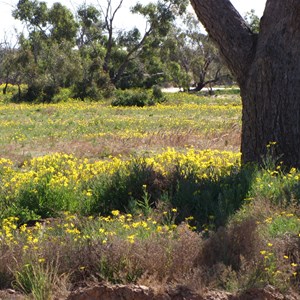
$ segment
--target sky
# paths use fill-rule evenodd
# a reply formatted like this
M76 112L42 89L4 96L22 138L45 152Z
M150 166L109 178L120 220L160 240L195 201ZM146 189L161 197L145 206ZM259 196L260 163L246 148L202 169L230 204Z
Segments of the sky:
M14 8L17 4L19 0L0 0L0 41L3 41L5 36L8 42L14 34L16 29L18 32L22 31L23 26L20 22L15 20L11 15ZM124 0L122 8L117 16L116 21L116 27L121 29L129 29L135 26L143 28L144 26L143 18L136 16L129 14L129 8L139 1L141 3L145 4L152 1L146 0ZM258 16L262 16L266 1L264 0L231 0L232 3L240 13L243 17L247 11L248 12L253 8ZM42 0L46 2L50 8L54 2L59 2L67 6L75 13L77 7L84 2L88 4L92 3L97 6L99 3L105 5L107 0ZM119 3L119 0L111 0L115 3Z

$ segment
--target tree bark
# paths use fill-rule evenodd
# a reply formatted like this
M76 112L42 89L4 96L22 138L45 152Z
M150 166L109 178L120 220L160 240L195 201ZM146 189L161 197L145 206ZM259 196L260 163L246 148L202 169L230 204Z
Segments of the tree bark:
M261 162L268 151L267 145L271 142L276 142L274 149L274 155L278 157L288 166L300 167L300 55L299 51L300 43L300 0L268 0L260 26L260 31L258 35L251 32L242 18L232 5L229 0L190 0L198 17L219 48L228 66L235 75L240 86L243 107L242 122L242 139L241 150L243 163L254 162Z

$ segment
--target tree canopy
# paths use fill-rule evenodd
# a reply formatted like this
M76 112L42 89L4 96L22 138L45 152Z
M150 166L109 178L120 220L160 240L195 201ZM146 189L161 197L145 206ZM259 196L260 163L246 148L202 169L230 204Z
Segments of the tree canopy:
M147 4L131 3L130 13L142 16L145 24L145 28L117 29L115 24L125 0L107 1L96 6L83 3L77 7L76 13L72 13L68 8L60 3L55 3L49 8L45 2L37 0L19 0L12 15L24 24L26 30L18 35L18 44L13 47L6 43L2 44L1 53L4 58L0 64L0 80L7 83L24 84L29 88L19 93L19 98L35 101L53 101L55 95L63 88L69 88L72 97L98 99L110 95L115 88L146 87L166 83L183 87L188 90L192 84L199 90L209 84L221 80L223 75L228 73L221 60L217 51L206 34L198 30L194 17L187 13L188 0L158 0Z

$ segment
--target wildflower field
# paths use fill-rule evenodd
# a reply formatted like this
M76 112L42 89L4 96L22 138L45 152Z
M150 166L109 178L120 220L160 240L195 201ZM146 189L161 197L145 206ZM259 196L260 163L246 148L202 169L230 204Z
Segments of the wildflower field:
M0 156L4 158L11 158L18 161L51 153L63 153L74 154L78 157L85 157L98 159L120 154L125 155L147 151L159 151L163 148L172 147L179 149L192 145L198 149L222 149L238 151L240 140L240 125L241 101L238 95L220 96L212 99L193 95L176 94L176 95L166 95L167 101L162 104L148 107L114 107L105 102L93 102L69 101L65 103L49 104L17 104L9 103L0 105Z
M281 164L280 159L266 157L263 166L240 166L239 141L241 122L241 105L239 96L231 90L212 96L177 94L167 95L164 103L143 107L112 107L109 101L97 102L83 102L72 100L55 104L10 103L4 96L0 106L0 290L12 288L33 299L52 299L66 296L75 288L103 281L114 283L134 283L163 288L172 284L184 285L199 292L205 288L212 288L235 292L271 284L284 293L299 292L300 274L300 216L298 207L300 196L299 171L295 169L287 170ZM276 142L268 145L271 154Z

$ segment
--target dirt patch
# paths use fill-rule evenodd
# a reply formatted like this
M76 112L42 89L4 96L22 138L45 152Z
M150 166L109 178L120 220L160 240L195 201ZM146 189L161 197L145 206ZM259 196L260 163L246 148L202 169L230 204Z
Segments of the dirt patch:
M26 299L25 295L20 294L14 290L10 289L6 289L8 290L4 290L0 291L0 300L24 300Z
M255 288L238 294L234 294L223 291L205 290L200 294L194 292L184 286L178 286L170 288L164 292L155 293L154 289L145 286L137 285L113 285L105 283L86 288L81 288L69 294L68 298L54 298L54 300L300 300L300 295L291 293L284 295L275 288L271 286L268 286L262 289ZM11 289L0 291L0 300L24 300L29 298L24 295L22 295Z
M180 286L166 291L160 294L155 294L151 288L145 286L127 285L116 285L104 284L76 291L70 294L67 300L121 300L295 300L300 299L298 295L290 294L286 296L282 294L272 286L268 286L263 289L254 289L238 294L233 294L222 291L207 291L202 294L201 295L193 292L187 288Z

